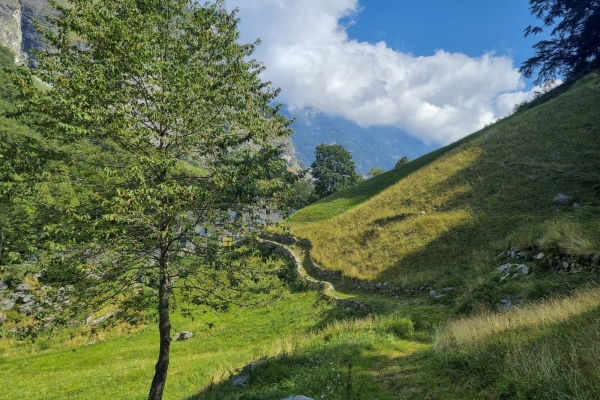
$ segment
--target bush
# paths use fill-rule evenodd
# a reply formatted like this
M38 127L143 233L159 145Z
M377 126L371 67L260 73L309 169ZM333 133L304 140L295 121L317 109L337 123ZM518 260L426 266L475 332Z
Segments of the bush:
M382 325L382 330L386 333L391 334L401 339L407 339L411 337L414 333L414 324L409 318L404 317L400 318L387 319Z

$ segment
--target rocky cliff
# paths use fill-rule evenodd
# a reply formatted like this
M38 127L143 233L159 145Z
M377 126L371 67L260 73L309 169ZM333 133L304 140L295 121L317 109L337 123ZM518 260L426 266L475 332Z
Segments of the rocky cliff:
M34 21L39 21L44 24L44 17L51 12L51 8L47 0L0 0L0 45L8 48L14 52L16 57L16 61L33 60L32 54L32 50L43 48L39 33L35 27Z
M16 61L19 61L23 59L22 48L22 29L21 25L22 17L22 8L19 0L3 0L0 3L0 45L8 48L16 55Z

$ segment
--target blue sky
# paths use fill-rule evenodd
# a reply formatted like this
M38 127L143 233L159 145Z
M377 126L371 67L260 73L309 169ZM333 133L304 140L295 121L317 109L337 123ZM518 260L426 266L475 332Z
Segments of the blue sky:
M531 47L540 37L523 38L523 29L538 21L529 13L528 0L422 0L418 1L348 0L227 0L229 8L238 7L240 11L242 41L251 42L258 38L263 39L254 56L268 68L263 77L282 89L279 99L293 110L308 107L352 120L364 127L376 125L392 125L427 143L446 144L457 140L510 113L514 105L532 97L534 88L518 71L519 65L534 53Z
M342 24L350 24L347 31L350 38L372 43L384 41L395 50L420 56L431 55L441 49L452 53L459 52L471 57L477 57L487 52L511 56L517 67L525 60L533 55L532 45L547 35L543 34L525 38L523 31L528 25L537 25L539 21L530 14L528 0L428 0L411 1L362 0L360 4L361 9L357 14L341 19Z

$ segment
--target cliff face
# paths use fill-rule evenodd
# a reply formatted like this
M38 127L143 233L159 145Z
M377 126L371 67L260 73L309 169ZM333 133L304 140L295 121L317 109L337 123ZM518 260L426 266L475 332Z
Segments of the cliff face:
M0 45L8 48L14 52L16 57L16 61L33 60L31 50L44 48L34 24L36 20L44 24L44 17L51 13L51 8L47 0L0 0Z
M16 55L16 61L19 61L23 59L22 48L22 28L21 24L22 18L22 9L19 0L2 0L0 3L0 45L9 48Z

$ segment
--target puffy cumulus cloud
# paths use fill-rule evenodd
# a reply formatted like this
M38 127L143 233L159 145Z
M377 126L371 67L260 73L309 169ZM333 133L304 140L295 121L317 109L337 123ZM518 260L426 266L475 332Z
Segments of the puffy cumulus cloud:
M267 66L265 77L283 89L279 99L294 109L313 107L328 113L351 119L363 126L378 125L394 125L427 143L434 142L445 144L455 141L508 114L515 103L531 98L531 93L521 91L524 86L521 76L509 57L486 54L476 59L459 53L450 53L440 50L430 56L417 57L393 50L383 42L372 44L349 39L340 19L353 16L360 12L358 0L229 0L228 6L240 8L242 41L249 42L261 37L262 43L255 56Z

